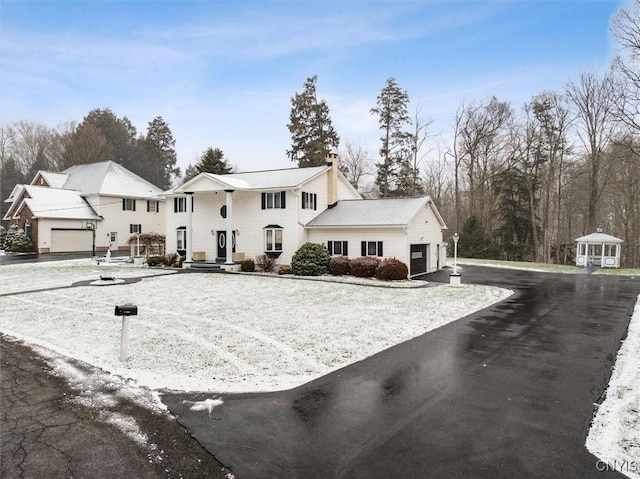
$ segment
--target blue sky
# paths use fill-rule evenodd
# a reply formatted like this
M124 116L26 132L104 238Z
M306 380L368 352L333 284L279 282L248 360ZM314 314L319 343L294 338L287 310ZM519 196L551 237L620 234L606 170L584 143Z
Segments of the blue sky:
M173 130L179 164L183 169L208 147L221 148L230 162L242 171L293 166L284 153L291 143L287 125L293 93L301 91L305 78L317 74L319 96L327 101L343 147L345 141L364 146L375 158L379 146L377 118L368 113L388 77L395 77L412 101L411 112L420 104L422 118L432 121L433 143L450 141L451 125L459 105L495 95L517 108L543 90L562 90L568 80L578 80L581 73L607 70L615 48L608 31L610 18L623 4L621 0L445 0L317 0L180 0L2 0L0 120L4 123L27 119L53 126L66 121L80 121L93 108L111 108L119 117L127 116L142 133L153 118L161 115Z

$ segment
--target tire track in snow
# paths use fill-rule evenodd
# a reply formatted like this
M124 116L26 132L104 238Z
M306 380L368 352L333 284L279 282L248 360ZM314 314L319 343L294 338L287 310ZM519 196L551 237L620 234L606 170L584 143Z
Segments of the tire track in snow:
M211 343L192 335L178 331L173 331L172 334L186 341L200 345L204 348L212 351L222 359L225 359L235 367L242 373L253 374L259 374L256 368L236 355ZM63 306L49 304L21 297L13 298L23 302L56 309L77 313L86 311ZM164 329L150 320L144 319L138 315L137 322L155 331ZM72 299L65 295L56 294L49 292L45 292L44 294L63 298ZM98 317L107 317L112 318L112 316L104 314L91 312L90 315ZM77 298L72 300L93 304L101 304L96 302Z
M318 373L323 373L329 370L329 367L325 364L314 360L310 357L303 354L285 343L259 332L234 324L222 319L215 319L215 325L222 326L248 337L255 339L265 344L272 346L281 352L291 357L295 358L300 362L311 368ZM92 305L99 304L108 304L111 308L114 303L100 302L79 298L73 298L69 296L52 292L44 292L44 294L66 298L84 302ZM175 316L184 317L184 312L177 312L166 309L161 310L151 307L145 307L145 311L150 311L159 314L169 314ZM211 324L212 318L189 314L188 317L203 324ZM248 363L245 364L253 371L257 370Z

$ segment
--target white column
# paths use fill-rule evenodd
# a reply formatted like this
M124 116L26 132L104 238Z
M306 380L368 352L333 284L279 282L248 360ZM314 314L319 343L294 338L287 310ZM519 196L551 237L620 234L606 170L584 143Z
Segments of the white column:
M193 251L192 244L193 233L192 228L192 212L193 214L192 206L193 192L186 192L186 206L187 216L186 239L186 255L185 262L192 262Z
M225 264L233 264L233 219L232 221L233 213L233 201L232 194L234 190L225 190L226 196L226 259Z

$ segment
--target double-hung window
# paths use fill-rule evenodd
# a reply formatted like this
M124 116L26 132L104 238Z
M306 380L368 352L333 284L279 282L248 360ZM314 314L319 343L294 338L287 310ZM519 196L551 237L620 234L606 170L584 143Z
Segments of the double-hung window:
M264 228L265 240L265 252L282 252L283 246L283 229L278 225L270 225Z
M142 233L141 226L141 224L130 224L130 233L135 234L137 233L138 234Z
M376 256L383 257L383 241L361 241L361 256Z
M278 192L263 192L261 195L261 209L286 209L286 191L280 191Z
M147 212L151 212L155 213L159 212L159 202L157 201L147 200Z
M127 198L123 198L123 211L135 211L136 209L136 201L135 199Z
M186 197L175 197L174 200L174 211L175 213L186 212L187 202L185 201L187 201Z
M177 237L176 235L177 240L176 247L177 250L186 250L186 227L184 227L176 229Z
M337 255L348 256L348 241L327 241L327 249L331 255Z
M309 209L316 210L317 208L317 194L315 193L302 192L302 209Z

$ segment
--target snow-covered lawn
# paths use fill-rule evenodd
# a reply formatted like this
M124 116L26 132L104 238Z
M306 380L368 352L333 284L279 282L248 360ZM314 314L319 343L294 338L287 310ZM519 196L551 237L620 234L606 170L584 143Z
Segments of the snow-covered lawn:
M139 283L101 287L89 286L0 297L3 332L49 348L153 388L165 388L185 390L234 391L274 390L296 386L502 300L512 293L507 290L475 285L454 288L447 285L425 288L374 288L348 284L245 275L193 274L174 274L144 279ZM119 362L121 319L114 316L114 305L132 302L138 306L138 316L130 318L129 360ZM53 270L40 266L37 272L53 275ZM131 270L114 270L116 278ZM65 269L66 281L76 282Z

